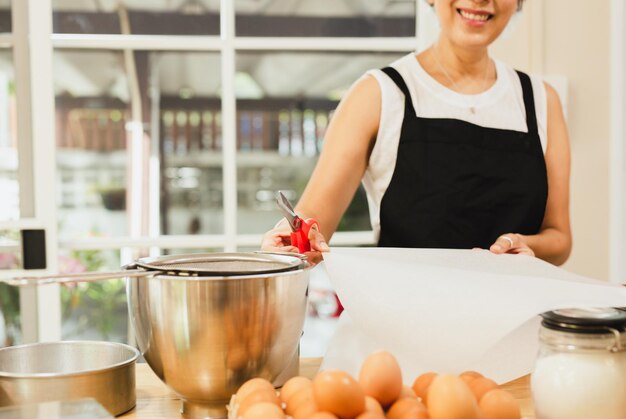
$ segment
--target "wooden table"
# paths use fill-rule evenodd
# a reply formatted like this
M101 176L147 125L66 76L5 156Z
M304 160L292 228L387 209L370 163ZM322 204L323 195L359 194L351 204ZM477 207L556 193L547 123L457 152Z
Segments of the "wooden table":
M136 364L136 387L137 403L135 408L126 414L121 416L122 418L153 419L176 419L180 418L181 401L174 392L169 389L152 371L146 363ZM529 388L529 375L503 385L502 388L511 392L521 403L523 419L535 419ZM318 370L322 358L302 358L300 366L300 375L312 378Z

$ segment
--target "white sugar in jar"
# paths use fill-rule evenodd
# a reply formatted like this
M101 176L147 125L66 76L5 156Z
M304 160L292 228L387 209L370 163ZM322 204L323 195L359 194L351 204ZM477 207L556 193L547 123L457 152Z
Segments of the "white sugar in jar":
M576 309L560 310L544 313L539 335L540 345L535 367L531 377L531 388L537 419L626 419L626 341L624 331L626 327L626 312L609 308L600 309Z

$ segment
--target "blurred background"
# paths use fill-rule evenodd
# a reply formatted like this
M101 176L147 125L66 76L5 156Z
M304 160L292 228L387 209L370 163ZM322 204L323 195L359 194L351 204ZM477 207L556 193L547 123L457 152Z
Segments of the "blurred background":
M55 272L111 271L141 256L209 251L257 250L262 234L280 218L273 198L278 189L296 203L324 145L324 132L342 95L366 70L383 67L401 56L429 45L438 34L434 16L424 0L0 0L0 277ZM565 268L587 276L614 281L625 281L624 172L624 64L626 15L622 1L600 0L592 5L581 0L528 1L491 53L522 70L542 76L557 89L566 108L573 157L572 192L573 254ZM72 286L48 286L22 291L0 284L0 347L41 339L100 339L127 342L134 340L128 325L124 282L120 279ZM322 355L335 320L336 302L324 272L314 271L309 316L303 340L303 355ZM364 191L359 188L331 245L369 246L374 243ZM45 230L47 269L30 269L22 251L22 230Z

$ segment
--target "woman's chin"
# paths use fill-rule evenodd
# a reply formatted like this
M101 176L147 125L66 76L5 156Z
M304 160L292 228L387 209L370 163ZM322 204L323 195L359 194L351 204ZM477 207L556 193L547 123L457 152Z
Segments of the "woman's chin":
M456 45L465 49L484 49L489 47L498 37L499 33L484 33L486 32L478 33L469 33L465 31L456 31L451 38L452 43Z

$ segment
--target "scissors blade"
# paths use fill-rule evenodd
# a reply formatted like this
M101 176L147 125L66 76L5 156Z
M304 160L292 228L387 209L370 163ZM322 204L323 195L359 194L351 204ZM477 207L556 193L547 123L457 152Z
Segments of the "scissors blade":
M288 221L292 231L296 231L298 226L298 221L299 219L289 201L282 192L279 191L277 195L277 203L279 208L282 212L284 216Z

